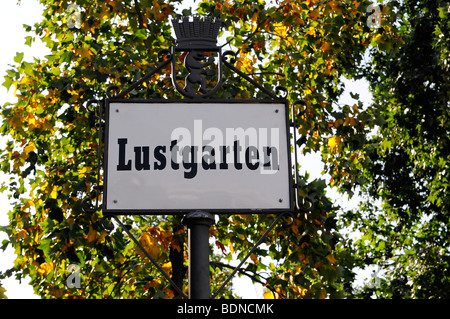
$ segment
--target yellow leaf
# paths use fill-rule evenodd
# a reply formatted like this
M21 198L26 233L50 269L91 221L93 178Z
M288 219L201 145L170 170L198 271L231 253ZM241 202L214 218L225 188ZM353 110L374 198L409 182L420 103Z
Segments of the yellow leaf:
M239 70L240 70L243 68L249 73L251 73L253 70L253 61L249 58L247 56L243 56L239 58L238 59L236 65Z
M174 292L170 289L164 288L163 290L165 295L165 299L173 299L174 297Z
M44 263L40 264L37 270L37 272L41 275L46 275L50 273L53 269L53 262Z
M79 172L80 178L83 178L86 174L87 172L91 171L91 168L89 167L84 166Z
M338 1L331 1L329 2L328 3L328 4L332 10L332 11L340 13L341 12L343 11L340 9L340 5Z
M0 287L0 299L7 299L7 297L5 293L6 291L6 289L1 286Z
M168 263L164 263L161 267L162 269L168 273L169 273L172 268L172 266L171 262L166 262Z
M108 234L108 233L107 231L103 231L99 237L99 242L102 243L105 239Z
M81 59L85 58L90 59L90 58L93 54L88 45L87 44L83 44L83 46L77 49L75 53L79 55L80 55Z
M302 271L302 267L299 265L298 265L293 269L295 269L295 273L300 274Z
M286 37L287 33L287 27L281 23L275 23L274 26L274 30L277 35L283 38Z
M272 292L271 291L267 291L263 293L264 300L265 299L275 299L275 298Z
M24 78L23 76L19 82L19 85L24 85L31 84L35 83L35 81L29 77L28 76L24 76Z
M330 151L334 151L336 147L342 144L342 137L340 136L333 136L335 137L330 137L328 140L328 146L330 150Z
M310 35L315 36L316 34L315 29L314 27L310 27L306 33L304 34L306 35Z
M33 206L35 206L34 202L30 200L28 200L23 207L23 209L25 209L29 208Z
M160 250L157 240L146 233L142 235L139 239L139 241L152 258L157 259L161 251Z
M234 251L233 245L231 241L228 241L228 245L229 247L231 252L235 252Z
M24 148L24 152L27 154L35 150L36 150L36 148L33 142L31 142Z
M58 192L57 186L53 186L53 187L49 195L50 198L55 199L57 198Z

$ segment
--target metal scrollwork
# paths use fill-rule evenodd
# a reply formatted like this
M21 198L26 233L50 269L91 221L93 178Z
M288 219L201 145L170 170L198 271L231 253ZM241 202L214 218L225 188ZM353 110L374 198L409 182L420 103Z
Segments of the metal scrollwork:
M290 227L294 224L295 220L295 217L293 213L289 212L285 212L283 215L283 224L280 226L285 229L286 229Z
M289 93L288 89L282 86L277 86L275 89L275 93L278 97L279 95L281 99L287 99Z
M171 50L165 49L160 49L157 54L158 62L163 63L161 62L170 61L172 59L172 55L170 51Z
M223 52L223 56L222 61L225 62L233 64L237 63L236 62L236 56L237 56L236 52L230 50Z
M120 93L120 87L116 85L110 85L106 90L106 94L108 98L115 97Z

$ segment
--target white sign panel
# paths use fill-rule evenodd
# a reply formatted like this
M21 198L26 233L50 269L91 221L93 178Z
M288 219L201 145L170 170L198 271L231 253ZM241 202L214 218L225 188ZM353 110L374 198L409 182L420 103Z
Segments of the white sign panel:
M135 213L165 213L169 214L197 210L212 212L227 212L286 211L292 208L292 188L287 104L278 102L249 101L219 102L152 101L114 100L107 103L104 210L109 213L124 214Z

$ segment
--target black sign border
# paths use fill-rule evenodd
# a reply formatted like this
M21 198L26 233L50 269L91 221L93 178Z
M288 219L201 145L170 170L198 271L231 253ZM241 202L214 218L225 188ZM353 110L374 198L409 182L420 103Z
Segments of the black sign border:
M103 193L102 210L105 215L183 215L190 212L201 211L206 211L213 214L269 214L287 212L293 212L295 208L293 169L298 169L292 167L291 150L292 146L291 141L291 133L290 131L291 123L289 119L289 101L285 99L270 100L268 99L206 99L202 100L178 99L137 99L115 98L108 98L105 102L105 132L103 160ZM285 110L285 121L288 156L288 165L291 169L289 171L289 209L283 208L278 209L274 208L266 209L207 209L203 208L195 209L125 209L107 209L106 205L107 201L108 152L109 136L110 125L109 127L110 107L111 103L126 103L133 104L137 103L184 104L235 104L246 104L250 103L255 104L284 104Z

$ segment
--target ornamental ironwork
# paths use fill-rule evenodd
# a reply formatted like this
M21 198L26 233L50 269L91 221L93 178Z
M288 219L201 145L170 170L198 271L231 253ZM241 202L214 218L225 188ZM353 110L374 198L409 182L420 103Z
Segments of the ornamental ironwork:
M100 207L98 199L103 187L100 183L102 152L103 146L101 142L105 120L105 107L113 102L124 101L126 96L164 68L171 66L171 81L175 90L187 99L178 101L204 102L215 95L224 83L224 68L227 68L267 95L269 100L282 102L287 104L288 91L285 87L278 86L271 91L240 70L234 65L237 60L237 54L232 51L222 52L222 48L217 45L217 39L222 20L196 16L179 19L173 19L172 23L177 42L170 50L164 49L158 52L159 65L127 88L122 90L117 86L111 86L106 89L106 100L92 100L88 102L86 108L97 116L97 125L99 133L97 183L95 187L95 204L89 199L85 200L83 207L87 211L97 211ZM294 142L294 161L292 169L293 175L289 184L293 194L292 205L277 212L277 216L264 234L220 288L211 296L215 298L255 250L264 240L268 234L280 221L284 221L284 226L289 227L293 222L295 214L311 210L313 204L311 199L299 196L299 180L297 150ZM193 211L184 216L185 223L195 238L194 229L198 226L208 226L202 230L198 230L198 238L208 236L208 228L214 221L212 214ZM197 277L197 291L192 293L191 298L209 298L209 275ZM145 249L122 222L118 218L116 213L105 217L103 221L105 228L110 229L114 228L111 218L122 228L145 253ZM291 119L287 126L293 129L292 138L297 141L297 130L295 108L305 102L297 101L291 105ZM170 277L147 252L147 256L166 278L182 298L187 298L180 288L173 283ZM190 261L190 269L192 265L200 267L204 266L205 255L209 251L202 251L198 261ZM184 54L184 70L179 70L178 58ZM123 140L118 140L120 147L125 145ZM185 74L184 79L176 75L181 73ZM93 108L94 103L98 105L97 109ZM209 269L201 269L207 273ZM289 120L289 114L285 115Z

